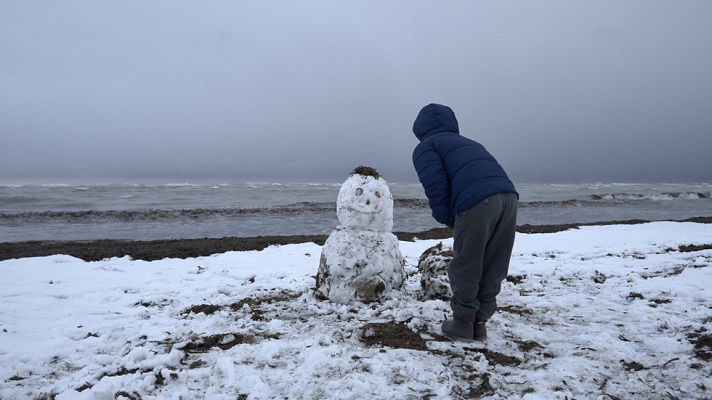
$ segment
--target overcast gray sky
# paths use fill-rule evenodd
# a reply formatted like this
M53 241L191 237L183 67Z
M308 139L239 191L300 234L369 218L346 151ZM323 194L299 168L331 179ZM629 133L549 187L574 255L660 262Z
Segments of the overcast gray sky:
M462 134L484 143L516 181L712 181L712 1L394 1L45 1L6 0L0 3L0 179L47 177L186 178L336 179L358 164L373 165L393 181L416 181L410 154L417 142L410 129L420 107L432 101L450 105L458 116Z

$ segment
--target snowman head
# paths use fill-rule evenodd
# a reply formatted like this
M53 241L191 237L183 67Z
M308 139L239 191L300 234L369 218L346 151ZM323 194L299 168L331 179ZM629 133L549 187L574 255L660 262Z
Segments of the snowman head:
M391 232L393 221L393 201L391 193L385 181L372 168L358 167L354 172L342 185L337 200L337 214L340 225L348 229L379 231Z

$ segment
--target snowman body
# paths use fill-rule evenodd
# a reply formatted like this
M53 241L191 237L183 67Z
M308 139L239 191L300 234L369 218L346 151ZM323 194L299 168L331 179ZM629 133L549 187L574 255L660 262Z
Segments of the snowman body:
M323 246L318 273L316 279L317 292L334 302L345 304L358 300L366 303L378 301L391 290L400 288L405 278L404 261L399 249L397 237L391 233L393 221L393 199L386 182L381 178L356 174L347 179L341 187L337 200L337 213L339 225L330 235Z

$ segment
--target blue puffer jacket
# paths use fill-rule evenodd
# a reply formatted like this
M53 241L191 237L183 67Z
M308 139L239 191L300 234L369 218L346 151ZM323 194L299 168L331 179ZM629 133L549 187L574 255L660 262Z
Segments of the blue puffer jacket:
M479 143L459 135L458 123L452 110L447 106L436 104L429 104L421 109L413 125L413 131L420 142L413 151L413 162L420 181L423 185L435 220L453 228L455 214L465 211L491 195L504 192L517 193L514 186L503 169L491 154Z

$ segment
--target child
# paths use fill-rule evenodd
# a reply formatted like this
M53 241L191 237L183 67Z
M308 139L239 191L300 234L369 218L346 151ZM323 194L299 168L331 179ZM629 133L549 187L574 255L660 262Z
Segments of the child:
M514 239L518 201L518 195L512 183L503 169L489 152L480 144L459 134L458 124L453 111L449 107L438 104L429 104L421 109L413 125L413 132L420 141L413 153L413 163L430 205L433 217L439 222L453 228L454 242L454 256L448 267L448 275L452 291L451 306L454 319L443 321L442 333L453 340L486 340L485 323L496 311L496 297L500 290L501 281L506 277Z

